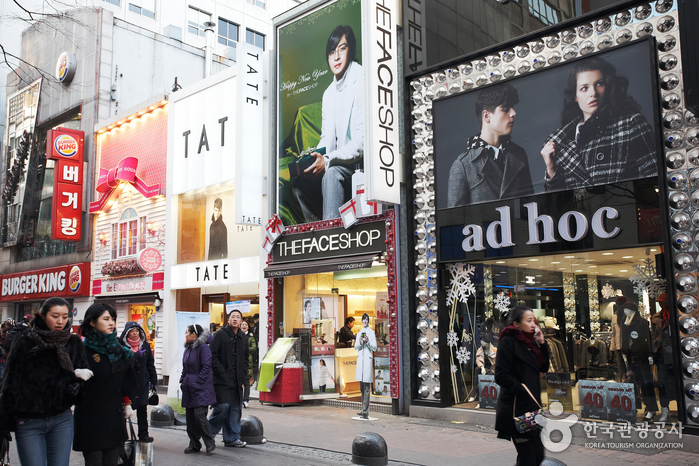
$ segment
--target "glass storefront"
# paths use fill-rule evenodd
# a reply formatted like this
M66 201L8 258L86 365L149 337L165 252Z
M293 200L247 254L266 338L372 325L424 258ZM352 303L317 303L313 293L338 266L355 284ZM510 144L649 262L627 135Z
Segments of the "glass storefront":
M151 302L150 304L129 304L127 307L127 311L128 321L135 321L141 326L146 334L146 339L152 350L154 350L156 330L156 309Z
M493 409L498 388L494 381L499 333L507 324L508 313L512 306L520 305L532 308L549 346L549 368L542 382L542 401L549 406L557 400L565 411L577 412L584 418L607 420L607 411L619 421L642 422L649 411L655 413L654 420L677 422L677 406L670 323L675 314L669 309L662 272L664 258L660 245L652 246L451 264L445 266L449 277L447 335L453 384L451 396L455 407Z
M284 314L276 335L298 337L298 343L293 356L306 366L303 393L307 395L335 393L351 401L361 401L359 383L355 378L357 352L354 348L355 337L362 332L362 315L369 315L369 326L376 334L377 348L373 360L374 381L372 391L372 402L391 403L390 384L389 344L391 337L388 307L388 275L386 266L376 261L369 269L292 276L284 278Z

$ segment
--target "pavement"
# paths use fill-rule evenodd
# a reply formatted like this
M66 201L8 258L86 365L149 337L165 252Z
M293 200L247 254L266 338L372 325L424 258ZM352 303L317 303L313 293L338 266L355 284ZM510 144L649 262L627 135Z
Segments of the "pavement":
M353 410L323 406L291 406L283 407L263 405L252 399L249 408L243 411L243 416L254 415L262 421L267 444L250 445L242 449L223 447L221 436L217 436L217 448L213 455L207 456L202 453L186 455L182 451L189 445L185 427L151 428L150 434L154 439L154 465L161 465L253 465L257 466L322 465L350 465L353 438L357 435L366 432L376 432L386 440L390 465L434 465L439 466L473 464L512 465L516 462L515 450L511 442L497 439L493 430L485 427L457 423L371 413L378 421L363 422L350 419L357 414ZM571 445L559 454L547 452L547 456L557 459L569 466L597 464L614 465L694 466L699 464L699 454L688 452L682 448L643 450L636 452L621 451L617 448L605 449L581 445ZM73 452L70 465L84 464L81 453ZM12 441L11 456L15 464L19 463L15 447Z

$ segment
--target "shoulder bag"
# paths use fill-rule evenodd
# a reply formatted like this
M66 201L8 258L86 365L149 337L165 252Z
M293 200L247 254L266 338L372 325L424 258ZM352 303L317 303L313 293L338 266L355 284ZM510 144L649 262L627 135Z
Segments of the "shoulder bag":
M545 418L544 410L525 384L522 385L530 396L540 408L536 411L524 413L523 415L515 416L515 412L517 397L516 395L515 398L513 408L513 417L517 431L520 433L526 433L542 427L537 421L536 417L540 416Z

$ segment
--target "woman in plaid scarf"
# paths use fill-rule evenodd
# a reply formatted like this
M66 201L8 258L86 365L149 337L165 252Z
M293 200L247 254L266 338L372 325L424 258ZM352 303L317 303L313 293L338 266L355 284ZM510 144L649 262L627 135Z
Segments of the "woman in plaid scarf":
M562 127L551 134L541 152L546 165L545 184L547 191L555 191L613 183L626 180L657 176L656 145L654 131L640 112L639 106L631 96L627 96L628 79L617 75L615 67L602 59L591 58L577 62L570 75L564 94L564 103L562 115Z

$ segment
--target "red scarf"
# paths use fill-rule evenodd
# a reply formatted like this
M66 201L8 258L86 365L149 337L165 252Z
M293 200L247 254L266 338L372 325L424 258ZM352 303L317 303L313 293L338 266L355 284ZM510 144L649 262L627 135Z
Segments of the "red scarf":
M502 341L502 338L509 335L524 343L531 352L532 352L540 366L545 363L545 357L543 353L540 349L538 343L534 341L534 332L525 332L513 325L506 327L500 332L499 341Z
M133 340L127 336L126 340L127 342L131 347L132 352L135 353L139 351L141 341L139 336L136 340Z

